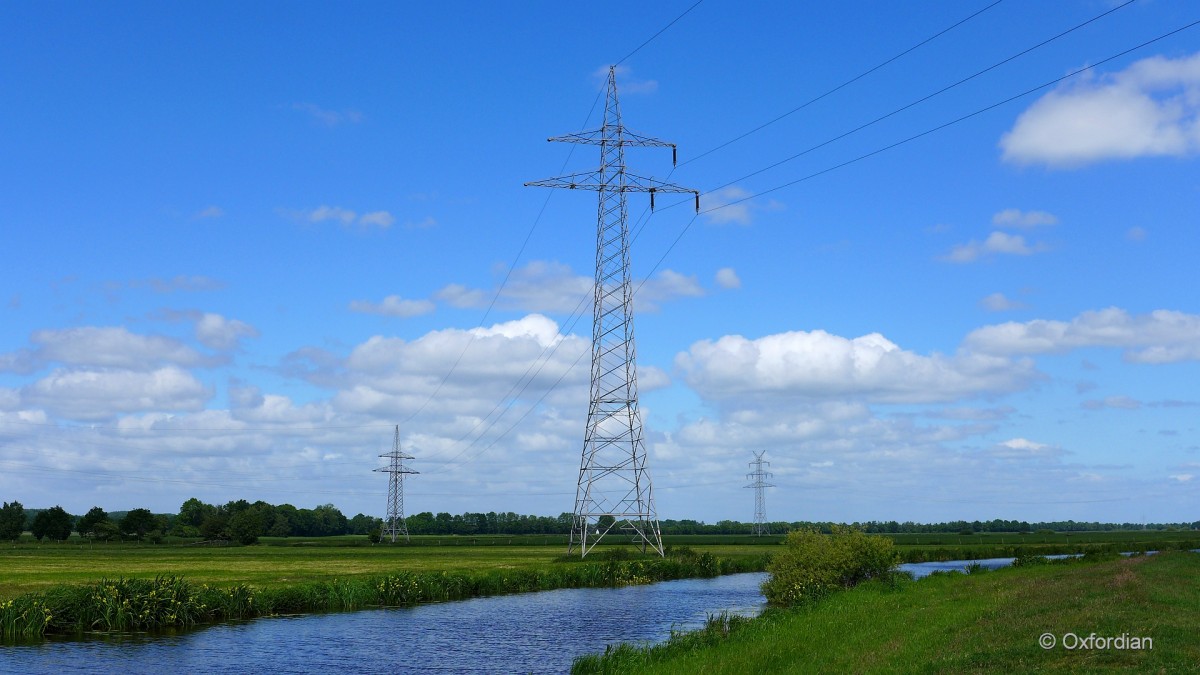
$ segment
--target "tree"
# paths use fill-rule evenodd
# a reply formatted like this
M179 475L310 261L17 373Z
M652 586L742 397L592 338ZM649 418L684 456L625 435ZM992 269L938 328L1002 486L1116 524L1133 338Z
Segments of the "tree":
M195 498L190 498L181 505L179 513L179 519L183 525L198 528L203 523L204 519L210 515L215 511L215 507L204 503Z
M94 535L97 540L108 541L118 539L120 534L119 526L111 521L106 519L94 526Z
M95 506L79 519L76 528L81 536L95 536L97 525L108 520L108 515L104 509L98 506Z
M379 529L381 526L381 519L363 514L359 513L348 521L349 534L367 534L373 529Z
M150 510L142 508L129 511L119 524L121 532L127 535L135 536L139 541L145 536L148 531L155 528L157 524L154 516Z
M5 502L0 510L0 540L15 540L19 538L24 529L25 517L24 509L20 502L15 501L11 503Z
M64 541L69 537L72 530L73 519L62 507L57 505L51 508L40 511L35 518L31 529L33 534L39 541L45 537L55 540Z
M199 527L200 534L207 540L224 540L229 538L228 530L229 516L221 510L217 510L212 514L206 517Z
M230 518L228 527L229 533L232 538L245 545L257 543L260 534L264 528L264 520L263 515L257 508L249 508L238 512Z

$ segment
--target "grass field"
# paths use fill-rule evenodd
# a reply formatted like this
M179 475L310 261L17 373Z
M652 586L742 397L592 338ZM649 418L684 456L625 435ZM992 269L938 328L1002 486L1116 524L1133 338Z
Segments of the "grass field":
M770 611L761 618L745 621L711 621L708 630L679 636L663 646L647 649L621 647L604 656L577 661L574 673L705 673L910 672L933 673L1009 672L1200 672L1200 554L1176 552L1102 562L1082 562L1005 569L969 575L941 575L891 588L882 584L867 584L799 609ZM1150 637L1152 649L1082 647L1068 632L1083 640L1093 633L1101 637ZM1056 641L1049 650L1039 644L1039 638L1048 632Z
M416 538L417 545L369 545L364 536L305 539L268 540L256 546L201 546L177 544L86 543L75 540L62 543L25 542L0 545L0 600L58 585L93 582L103 578L127 577L148 578L165 575L185 577L192 582L226 586L243 583L263 588L334 579L348 579L401 572L466 571L543 568L554 563L565 553L565 543L526 540L516 537L438 537ZM759 557L770 548L725 543L691 546L697 551L728 559Z
M411 545L370 545L364 536L313 538L265 538L255 546L202 546L183 544L90 543L74 537L66 543L38 543L28 539L15 544L0 544L0 599L67 583L83 583L114 577L182 576L195 583L222 585L245 584L267 587L339 578L351 578L407 571L484 571L494 569L528 569L549 565L565 553L566 537L545 535L494 535L486 536L415 536ZM1128 551L1165 549L1200 540L1200 532L1132 531L1070 534L892 535L906 561L915 554L946 559L1009 555L1002 547L1020 546L1034 553L1080 552L1089 546L1110 545ZM740 535L683 535L663 537L666 546L684 546L725 559L757 557L771 552L783 538L779 536L756 537Z

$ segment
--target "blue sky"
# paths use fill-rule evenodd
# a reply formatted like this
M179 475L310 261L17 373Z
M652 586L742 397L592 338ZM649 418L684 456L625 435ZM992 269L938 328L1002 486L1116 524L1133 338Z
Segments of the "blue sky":
M949 2L737 3L705 0L647 45L640 45L694 4L611 2L605 15L563 3L339 3L32 4L8 7L0 33L0 128L7 151L0 192L0 498L39 507L176 510L185 498L262 500L382 514L387 480L374 472L397 424L419 475L408 484L408 511L560 513L571 510L586 413L590 306L586 306L594 259L595 195L522 187L524 182L595 167L595 148L546 143L545 138L597 125L604 73L615 61L625 125L679 145L678 168L665 150L630 150L629 170L701 190L703 214L664 198L651 218L640 195L630 197L639 371L651 469L660 518L752 519L754 495L743 487L753 451L765 451L777 484L767 495L770 519L1195 521L1200 495L1200 316L1193 265L1200 200L1200 25L1106 60L1200 19L1194 4L1178 1ZM841 165L1096 64L1094 68L863 160ZM987 7L975 17L813 103L806 104ZM802 106L751 135L719 146Z

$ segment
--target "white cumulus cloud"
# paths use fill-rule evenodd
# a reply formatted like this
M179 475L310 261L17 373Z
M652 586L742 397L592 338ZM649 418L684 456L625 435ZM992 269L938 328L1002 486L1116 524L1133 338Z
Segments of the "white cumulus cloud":
M209 348L220 350L228 350L236 347L241 338L258 337L259 333L256 328L240 320L230 319L215 313L201 313L195 321L195 332L197 340Z
M1136 62L1123 71L1065 86L1045 95L1019 116L1014 126L1000 141L1004 159L1016 163L1068 167L1111 159L1126 159L1148 156L1185 156L1200 152L1200 53L1175 59L1158 56Z
M192 411L201 410L213 393L189 373L175 366L166 366L155 370L143 372L127 370L74 370L60 369L22 389L22 398L25 403L46 409L56 415L72 419L89 420L105 419L123 413L154 411Z
M187 367L209 365L211 360L178 340L164 336L135 334L122 327L79 327L67 329L34 331L30 340L35 346L34 357L42 362L54 362L76 366L89 366L138 370L150 370L166 363Z
M741 280L734 269L726 267L716 270L715 280L718 286L725 289L735 289L741 287Z
M747 396L786 397L860 397L873 401L897 403L938 402L1023 389L1036 375L1031 362L965 352L950 356L936 354L925 356L904 350L878 333L849 339L818 330L810 332L797 331L771 335L753 340L735 334L698 342L676 357L675 363L689 385L710 400L724 400Z
M567 265L554 261L534 261L522 267L513 270L499 292L498 305L505 308L529 312L550 312L567 313L590 307L593 300L594 277L577 274ZM668 269L649 279L631 282L635 295L635 310L655 311L665 302L683 297L700 297L706 294L695 277L682 274ZM460 308L473 308L486 307L498 291L472 288L461 284L450 284L435 292L434 298Z
M1022 235L1014 235L999 231L994 231L982 242L975 240L956 246L941 259L949 262L962 263L971 262L986 256L998 254L1027 256L1047 249L1041 245L1030 245Z
M1125 349L1125 360L1141 363L1165 363L1200 359L1200 316L1167 310L1156 310L1147 314L1133 316L1118 307L1084 312L1068 322L1042 319L1022 323L1013 322L983 327L971 332L964 340L964 345L980 353L1003 355L1062 353L1082 347L1115 347Z

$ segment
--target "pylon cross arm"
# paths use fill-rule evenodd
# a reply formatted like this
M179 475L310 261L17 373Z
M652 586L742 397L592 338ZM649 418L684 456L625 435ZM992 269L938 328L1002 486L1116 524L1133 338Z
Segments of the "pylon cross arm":
M630 147L664 147L677 148L673 143L637 134L623 127L603 127L549 138L549 142L566 142L596 145L620 145Z
M624 185L615 184L611 181L600 181L601 171L590 171L528 182L523 185L528 186L619 192L652 192L698 194L696 190L626 172L624 174L626 181Z

